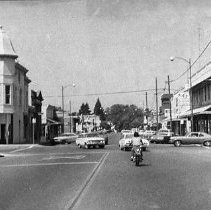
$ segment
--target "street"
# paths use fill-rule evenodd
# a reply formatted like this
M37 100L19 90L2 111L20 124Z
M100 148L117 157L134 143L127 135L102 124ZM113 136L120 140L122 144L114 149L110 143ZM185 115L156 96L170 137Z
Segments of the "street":
M172 145L151 144L149 149L144 153L144 160L138 168L130 160L130 151L121 151L118 147L118 134L113 134L109 139L109 144L103 149L91 149L87 150L78 148L75 144L50 146L43 146L39 145L23 150L1 152L6 156L0 159L0 171L1 175L0 184L0 203L1 209L31 209L29 210L38 209L54 210L63 209L75 209L79 210L88 209L117 209L121 210L136 209L196 209L205 210L210 209L211 203L211 148L196 145L184 146L177 148Z

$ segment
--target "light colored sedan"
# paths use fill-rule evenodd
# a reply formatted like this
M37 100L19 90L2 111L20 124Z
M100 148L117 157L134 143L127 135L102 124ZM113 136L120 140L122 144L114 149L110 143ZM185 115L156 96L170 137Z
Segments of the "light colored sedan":
M72 133L64 133L60 135L61 136L55 137L53 138L53 142L56 143L60 143L64 144L67 143L69 144L75 142L78 137L76 134Z
M205 146L210 146L211 144L211 135L208 134L203 132L191 132L185 136L175 136L171 137L169 143L175 144L173 145L176 147L182 146L180 145L182 144L203 144Z
M122 139L119 140L119 147L120 149L125 151L131 149L133 147L132 142L133 137L134 139L134 134L132 133L127 133L129 134L124 134ZM143 144L142 147L144 152L146 149L147 148L148 148L150 143L149 142L148 140L143 138L142 140Z
M144 138L142 140L143 144L142 149L143 147L143 151L147 151L145 150L148 148L150 144L149 140L148 140Z
M119 140L119 147L120 149L125 151L132 148L132 139L134 136L134 134L132 133L124 133L122 139Z
M103 138L98 135L95 134L97 133L84 133L80 134L76 140L76 144L77 144L79 148L83 148L81 147L88 149L91 147L94 148L96 147L103 148L105 147L105 142L104 138Z

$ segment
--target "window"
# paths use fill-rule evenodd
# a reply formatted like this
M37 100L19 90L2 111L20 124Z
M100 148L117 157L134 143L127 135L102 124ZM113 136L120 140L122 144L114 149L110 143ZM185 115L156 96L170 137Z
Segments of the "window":
M19 104L21 107L22 103L22 89L20 89L19 98Z
M20 71L18 71L18 80L20 84Z
M10 85L6 85L5 88L5 104L11 104L11 89Z
M198 137L198 133L191 133L191 137Z
M206 95L207 97L206 89L206 85L204 88L204 97L206 102L207 98Z

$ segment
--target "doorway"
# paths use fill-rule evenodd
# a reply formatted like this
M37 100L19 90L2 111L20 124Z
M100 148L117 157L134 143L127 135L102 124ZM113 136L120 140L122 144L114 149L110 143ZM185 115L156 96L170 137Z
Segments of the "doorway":
M6 144L6 140L5 136L6 132L6 124L1 124L1 136L0 143L2 144Z

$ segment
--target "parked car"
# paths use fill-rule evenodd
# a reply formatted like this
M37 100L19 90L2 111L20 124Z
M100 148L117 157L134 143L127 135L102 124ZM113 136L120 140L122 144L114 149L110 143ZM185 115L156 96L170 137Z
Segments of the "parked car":
M72 133L64 133L58 136L59 137L54 137L52 140L52 141L54 144L59 143L65 144L66 143L70 144L71 143L75 142L78 137L76 134Z
M171 136L173 136L173 132L169 129L161 129L156 133L158 134L153 135L150 140L151 143L168 143L170 139Z
M134 136L134 134L132 133L123 133L123 137L119 140L119 146L120 150L124 150L125 151L132 148L132 139Z
M81 134L80 134L78 138L76 140L76 144L77 144L79 148L83 148L81 147L88 149L91 147L96 148L94 147L104 148L105 146L105 142L104 138L101 137L95 133L83 133Z
M210 146L211 144L211 135L208 134L203 132L191 132L185 136L175 136L171 137L169 143L175 144L173 145L176 147L178 147L182 145L183 144L203 144L205 146Z

